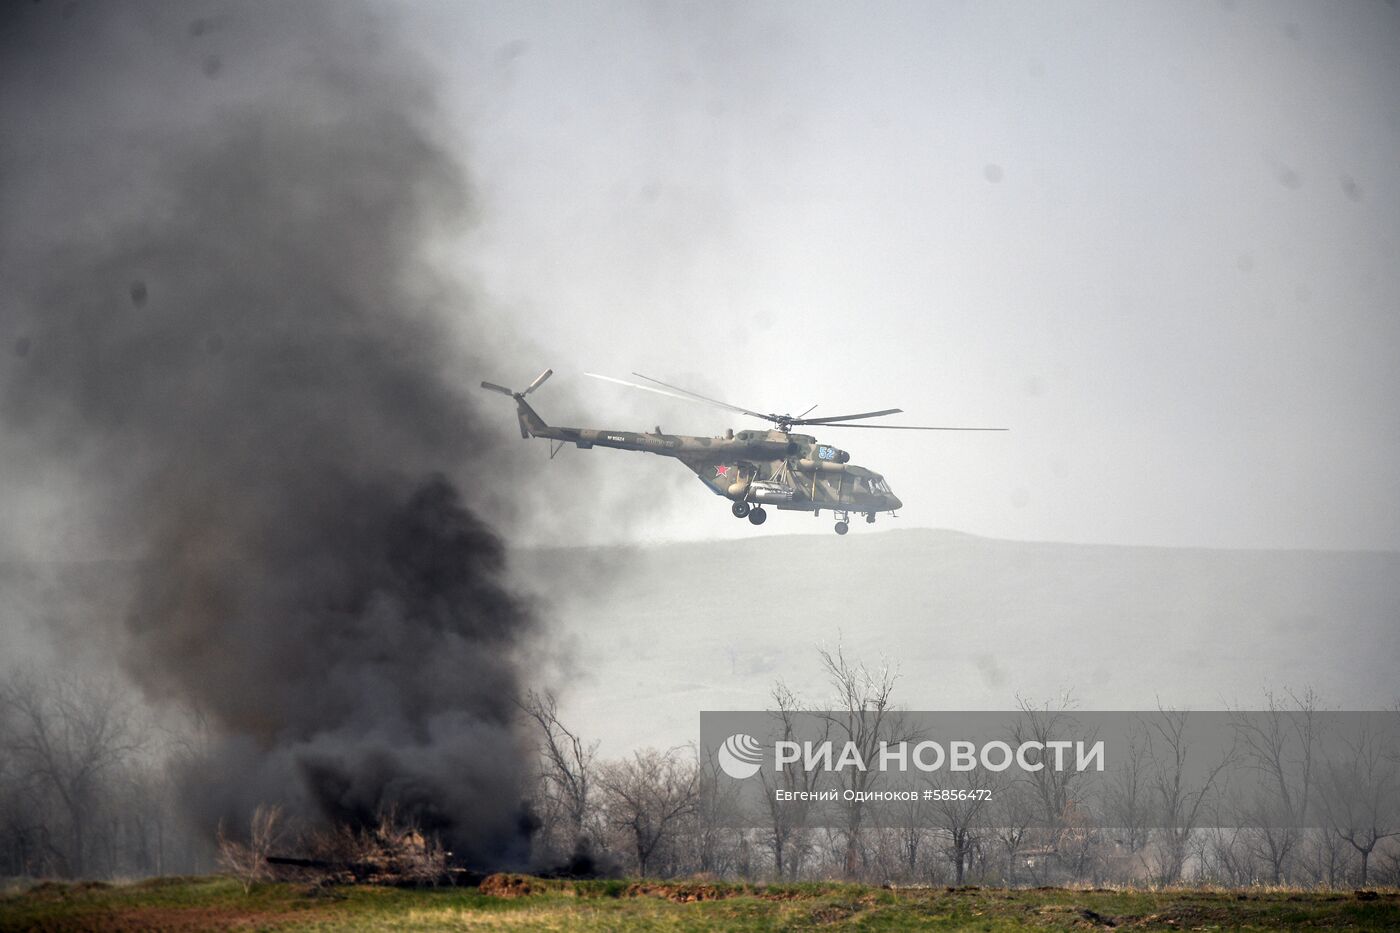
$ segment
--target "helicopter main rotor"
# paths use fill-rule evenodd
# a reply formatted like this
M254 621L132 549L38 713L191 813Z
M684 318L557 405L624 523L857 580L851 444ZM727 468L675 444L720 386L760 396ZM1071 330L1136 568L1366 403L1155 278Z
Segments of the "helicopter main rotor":
M823 426L849 428L943 431L1006 431L1008 428L892 425L886 424L854 424L850 422L862 419L882 417L903 412L899 408L814 418L805 417L818 406L814 405L799 415L758 412L700 394L633 371L633 376L654 384L646 385L592 373L583 373L590 377L682 400L708 405L739 414L773 422L785 435L797 426Z

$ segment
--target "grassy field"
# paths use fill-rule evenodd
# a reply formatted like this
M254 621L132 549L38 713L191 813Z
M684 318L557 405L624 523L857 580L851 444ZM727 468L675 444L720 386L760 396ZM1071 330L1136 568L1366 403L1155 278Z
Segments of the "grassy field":
M884 888L834 884L750 885L694 882L558 881L496 876L481 888L402 889L366 886L329 888L294 884L263 884L248 894L227 878L167 878L120 885L45 883L0 895L0 930L194 930L217 929L342 930L376 929L711 930L823 929L1036 930L1135 929L1160 930L1400 929L1400 892L1175 889L1154 891L1141 890Z

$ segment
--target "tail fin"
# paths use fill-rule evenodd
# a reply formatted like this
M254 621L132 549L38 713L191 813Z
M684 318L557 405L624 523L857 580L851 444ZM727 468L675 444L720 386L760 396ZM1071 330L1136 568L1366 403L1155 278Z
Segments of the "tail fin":
M512 397L516 401L522 439L527 438L548 430L550 428L529 405L525 400L525 396L539 388L553 373L553 369L546 369L521 392L515 392L503 386L484 381L480 384L482 388Z

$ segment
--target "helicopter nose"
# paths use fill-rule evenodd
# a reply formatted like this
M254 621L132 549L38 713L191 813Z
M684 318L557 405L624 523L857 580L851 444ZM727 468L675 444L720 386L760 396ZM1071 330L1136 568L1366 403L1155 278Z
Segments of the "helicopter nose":
M886 507L887 510L892 511L902 508L902 501L891 492L886 498L887 502Z

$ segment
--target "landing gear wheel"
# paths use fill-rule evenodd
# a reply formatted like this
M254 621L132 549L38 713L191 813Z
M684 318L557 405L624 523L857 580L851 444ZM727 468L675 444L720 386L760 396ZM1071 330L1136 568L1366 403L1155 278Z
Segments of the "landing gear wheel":
M767 515L765 510L760 507L754 508L748 513L748 520L755 526L763 524L767 520Z
M835 523L835 532L839 535L843 535L847 534L849 527L848 522L843 520Z
M731 508L732 514L737 518L741 519L750 514L751 508L747 502L743 501L735 501Z
M867 523L874 523L876 519L876 513L872 512L866 514L866 519Z

